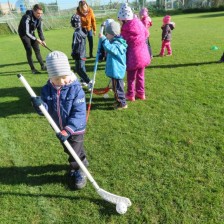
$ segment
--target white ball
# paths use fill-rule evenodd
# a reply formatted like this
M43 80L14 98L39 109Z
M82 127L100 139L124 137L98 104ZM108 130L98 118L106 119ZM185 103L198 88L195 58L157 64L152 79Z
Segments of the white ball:
M103 96L105 99L110 97L109 96L108 94L104 94Z
M125 214L127 211L127 205L125 203L119 202L120 203L116 204L116 211L120 214Z

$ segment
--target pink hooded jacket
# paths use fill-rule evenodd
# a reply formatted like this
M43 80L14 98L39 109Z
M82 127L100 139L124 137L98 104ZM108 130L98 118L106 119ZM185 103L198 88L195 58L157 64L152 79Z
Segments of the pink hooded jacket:
M147 29L151 27L152 25L152 21L150 17L148 16L144 17L142 17L141 20L144 25Z
M146 42L146 40L149 35L148 31L143 24L138 18L134 18L134 19L128 21L122 25L121 31L121 35L126 41L128 45L127 52L127 62L126 60L127 66L127 71L130 71L138 69L143 68L150 64L151 60L149 54L148 48Z

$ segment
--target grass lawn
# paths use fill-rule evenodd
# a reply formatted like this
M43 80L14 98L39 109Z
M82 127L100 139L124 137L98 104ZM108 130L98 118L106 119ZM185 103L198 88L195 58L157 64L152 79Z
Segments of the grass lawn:
M113 95L111 91L108 99L94 95L85 138L85 145L90 164L89 170L100 187L112 193L130 198L133 204L123 216L117 214L114 205L103 200L95 191L90 183L82 191L71 191L67 188L66 173L68 168L67 157L45 118L37 115L31 105L29 95L18 79L16 75L21 72L39 96L41 87L47 82L47 73L32 75L28 66L22 44L17 35L0 36L0 133L0 223L44 223L181 223L224 223L224 197L224 146L224 64L217 63L223 52L224 39L223 22L224 12L214 13L192 14L173 16L173 20L176 24L172 39L173 57L154 57L150 66L146 68L145 76L146 84L146 101L128 102L128 109L124 111L113 111ZM70 58L70 64L75 66L70 56L73 29L45 31L46 41L50 49L64 51ZM161 43L161 18L153 18L150 41L154 55L159 54ZM104 73L105 62L99 63L96 80L96 87L106 87L108 80ZM93 75L94 59L87 59L86 66L89 76ZM42 47L42 56L45 58L49 52ZM95 53L99 38L95 37ZM211 46L217 46L219 50L211 50ZM90 96L86 93L87 102Z

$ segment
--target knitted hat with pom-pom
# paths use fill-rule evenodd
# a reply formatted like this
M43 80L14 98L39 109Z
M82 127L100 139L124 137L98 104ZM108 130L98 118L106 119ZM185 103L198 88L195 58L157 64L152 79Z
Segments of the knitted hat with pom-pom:
M120 8L118 14L118 19L121 20L132 20L134 17L133 13L131 9L128 5L128 3L123 3Z

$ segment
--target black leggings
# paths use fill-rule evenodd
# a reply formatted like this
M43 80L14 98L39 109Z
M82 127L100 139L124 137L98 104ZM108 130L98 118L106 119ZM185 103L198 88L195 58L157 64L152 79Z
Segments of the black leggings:
M22 36L24 37L20 37L24 46L24 47L26 51L27 60L31 69L35 69L32 58L32 47L34 51L37 59L41 66L45 65L44 64L40 51L39 45L37 41L36 40L32 40L32 39L26 36Z
M89 56L92 57L93 55L93 34L92 30L91 30L87 32L87 37L89 44Z
M86 154L83 143L84 141L84 135L82 134L78 134L80 135L74 135L70 137L69 137L68 141L75 152L80 159L82 162L83 160L84 165L87 166ZM75 170L79 169L79 165L78 164L68 150L66 146L62 143L64 150L69 156L68 160L70 164L72 164L73 169L75 169Z

